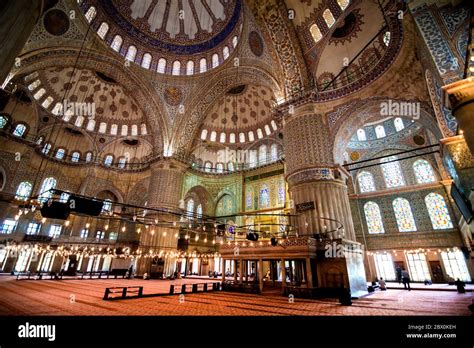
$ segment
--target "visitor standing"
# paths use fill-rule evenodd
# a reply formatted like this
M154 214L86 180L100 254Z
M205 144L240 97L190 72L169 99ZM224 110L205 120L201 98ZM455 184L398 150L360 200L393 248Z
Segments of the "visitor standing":
M402 281L405 289L409 289L407 290L411 291L410 284L410 279L409 274L406 270L402 270L401 275Z

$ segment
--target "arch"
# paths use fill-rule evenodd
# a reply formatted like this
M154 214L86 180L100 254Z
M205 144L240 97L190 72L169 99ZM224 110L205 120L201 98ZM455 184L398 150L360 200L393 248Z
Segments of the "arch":
M360 141L365 141L367 140L366 133L364 129L361 128L357 130L357 139Z
M57 180L53 177L49 177L44 179L41 185L39 192L38 199L40 202L44 202L51 198L52 194L51 189L55 189L57 184Z
M258 152L258 161L260 165L263 164L265 164L267 161L267 146L263 144L259 147Z
M30 196L32 191L32 185L31 183L27 181L22 181L18 186L16 192L15 199L27 200Z
M26 124L22 123L18 123L15 127L12 133L15 136L20 137L24 137L26 134L27 127Z
M200 73L203 73L207 71L207 62L206 58L201 58L200 61Z
M397 132L398 132L404 129L405 127L405 126L403 122L402 118L398 117L394 119L394 125Z
M96 7L92 6L90 7L89 7L85 14L85 19L86 17L87 22L91 23L94 19L97 13Z
M392 162L382 163L381 167L385 183L387 188L391 188L403 186L405 185L404 177L403 177L399 162L393 160L396 160L396 157L392 156L387 158L387 160Z
M211 59L212 64L212 68L217 68L215 67L219 66L219 57L217 53L214 53L212 56L212 61Z
M229 48L228 46L224 46L223 51L223 57L225 61L229 56L230 54Z
M193 75L194 73L194 61L190 60L189 60L186 65L186 74L189 75Z
M310 29L309 29L314 42L316 43L320 41L322 38L322 34L319 28L316 23L315 23L310 26Z
M137 52L137 48L134 45L130 45L128 48L125 58L127 60L134 62L136 57Z
M173 62L172 69L172 75L176 75L176 76L180 75L181 65L180 61L177 60Z
M385 137L386 135L385 129L383 125L378 125L375 127L375 131L376 137L378 139Z
M330 28L334 25L335 21L335 19L330 9L327 9L323 11L323 17L328 27L329 28Z
M161 58L158 60L157 71L159 73L165 74L166 68L167 62L165 58Z

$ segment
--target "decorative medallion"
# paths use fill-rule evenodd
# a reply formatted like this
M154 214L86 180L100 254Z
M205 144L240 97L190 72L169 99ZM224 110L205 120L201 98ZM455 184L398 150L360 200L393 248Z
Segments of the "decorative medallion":
M46 31L52 35L57 36L61 36L65 34L69 29L70 25L68 16L62 11L58 9L52 9L45 14L43 22L45 27Z
M359 9L355 9L346 16L339 26L335 29L331 36L330 43L334 43L337 46L339 43L344 44L347 40L347 42L351 42L352 38L357 38L357 32L361 31L361 25L365 23L362 19L364 15L359 12Z
M357 151L355 151L350 154L350 158L352 161L356 161L360 159L360 153Z
M425 138L423 136L419 135L415 135L413 138L413 140L415 144L420 146L424 144L425 144Z
M263 41L261 37L256 31L252 31L249 35L249 43L250 49L255 56L260 57L263 53L264 46Z
M164 92L164 98L167 104L171 105L172 106L176 106L180 104L182 100L183 96L182 91L179 89L175 87L167 87Z

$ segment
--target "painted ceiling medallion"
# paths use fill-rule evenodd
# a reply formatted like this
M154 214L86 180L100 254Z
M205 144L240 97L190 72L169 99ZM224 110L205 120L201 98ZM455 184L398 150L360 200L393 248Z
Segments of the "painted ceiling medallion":
M249 45L250 49L255 56L260 57L263 53L264 46L262 37L255 31L251 31L249 35Z
M352 39L357 37L357 33L361 31L361 26L366 23L361 19L365 16L360 13L360 9L355 9L347 15L337 28L333 32L330 40L330 44L338 45L338 44L350 43Z
M69 29L70 25L68 16L62 11L58 9L52 9L45 14L44 19L44 26L47 32L55 36L61 36L65 34Z
M180 104L182 100L183 96L182 91L179 89L175 87L167 87L164 92L164 98L167 104L171 105L172 106L176 106Z

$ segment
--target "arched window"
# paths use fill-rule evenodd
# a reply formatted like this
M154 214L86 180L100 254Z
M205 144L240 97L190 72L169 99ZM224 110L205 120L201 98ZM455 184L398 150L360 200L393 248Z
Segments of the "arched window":
M225 143L226 141L226 133L222 132L221 134L220 132L220 140L218 140L222 143Z
M266 135L270 135L271 133L271 131L269 125L265 125L264 128Z
M194 62L190 60L190 61L187 62L186 67L186 74L189 75L193 75L194 73Z
M216 216L224 216L232 214L234 211L234 204L233 200L231 196L226 194L221 197L218 202L216 206Z
M253 207L253 189L251 187L247 187L246 192L246 196L245 200L246 204L246 208L252 209Z
M366 135L366 133L364 129L358 129L357 132L357 139L360 141L365 141L367 140Z
M0 129L3 129L6 125L8 123L8 119L4 116L0 115Z
M95 125L96 123L94 119L89 119L86 129L89 131L93 131L95 127Z
M235 143L235 133L230 133L229 138L229 142L231 143Z
M28 182L25 181L20 183L17 189L15 198L17 199L26 200L30 196L32 189L32 184Z
M236 36L234 36L232 40L233 47L235 48L237 46L238 42L238 37Z
M385 126L379 125L375 127L375 131L377 139L385 137L386 135L384 127Z
M229 56L229 50L228 46L225 46L223 49L223 56L224 60L228 58Z
M205 172L211 172L211 168L212 166L211 161L210 163L209 161L205 163L204 168Z
M53 101L53 97L49 96L42 102L41 106L46 109L51 105L54 100Z
M255 150L250 150L249 155L249 167L252 168L256 166L257 164L257 151Z
M104 133L106 132L107 124L105 122L101 122L99 126L98 132L100 133Z
M258 139L262 139L263 137L263 133L261 129L259 127L257 130L257 135Z
M116 35L112 41L111 46L111 48L117 52L119 52L122 45L123 41L122 37L120 35Z
M85 161L88 162L90 162L92 159L92 152L87 152L85 157Z
M117 135L118 129L118 125L116 124L112 124L110 130L110 134L113 135Z
M230 172L234 171L234 164L233 162L229 162L228 161L227 166L228 171L232 171Z
M94 6L90 6L85 15L86 18L89 23L94 19L97 13L96 8Z
M207 71L207 62L205 58L202 58L200 61L200 73L203 73Z
M276 122L273 120L271 120L271 125L273 130L276 131L278 127L277 126Z
M267 149L266 145L262 145L259 147L258 154L258 158L259 164L261 164L266 163L267 159Z
M387 188L397 187L405 185L404 179L401 172L400 165L398 161L393 161L395 162L384 163L381 165L384 178ZM392 161L396 159L395 157L390 157L386 159Z
M65 149L61 148L60 148L58 149L57 149L56 153L55 158L59 159L63 159L65 155Z
M223 173L224 167L225 166L221 163L217 163L216 166L216 172L219 173Z
M121 130L121 134L122 136L126 136L128 133L128 125L122 125Z
M187 202L186 209L188 214L193 214L194 212L194 201L193 199L189 199Z
M428 183L435 182L436 179L431 166L428 161L421 159L414 162L413 167L414 173L418 184Z
M196 213L198 217L202 217L202 204L199 204L196 209Z
M371 192L376 190L374 180L372 174L366 171L361 171L363 172L359 173L357 177L360 190L361 193L367 192Z
M437 230L442 229L447 229L454 228L444 199L440 194L434 193L429 193L425 198L425 202L433 227L433 229Z
M204 129L203 129L201 133L201 140L206 140L208 132L208 130Z
M74 162L79 162L80 157L80 153L76 151L77 152L73 152L71 156L71 161Z
M51 190L55 188L56 186L57 181L53 177L49 177L45 179L44 179L40 188L39 193L38 199L40 202L44 202L51 198L52 194Z
M212 131L210 135L210 141L216 141L217 136L217 132L216 131Z
M137 136L138 134L138 126L136 125L132 125L131 128L131 135L133 136Z
M43 136L41 136L37 139L36 144L40 145L41 143L42 145L43 140L44 140Z
M108 166L112 165L113 161L113 156L111 155L107 155L105 158L104 163L107 167Z
M38 79L36 80L29 85L28 84L28 89L31 91L35 90L41 83L42 82Z
M13 135L18 137L22 137L25 133L26 129L26 125L21 123L17 124L13 132Z
M248 138L250 142L253 142L255 139L253 131L249 131L248 134Z
M177 60L173 62L172 69L172 75L180 75L181 64L180 61Z
M350 0L337 0L337 2L339 6L341 9L342 10L346 9L350 2Z
M118 166L119 168L124 169L126 164L126 159L125 157L121 157L120 159L119 157Z
M392 203L397 223L400 232L411 232L417 230L411 207L408 200L403 198L396 198Z
M274 161L278 160L278 148L277 144L272 144L271 147L271 160Z
M212 55L212 68L216 68L219 64L219 58L217 54L216 53Z
M259 196L260 202L260 208L270 207L270 197L269 188L267 184L262 184L260 190L260 198Z
M147 129L146 124L141 124L141 133L142 135L146 135L147 133Z
M152 57L150 53L145 53L143 56L141 64L142 67L146 69L149 69L151 64Z
M41 151L43 154L47 155L49 152L51 148L51 144L47 143L43 146L43 147Z
M245 141L245 133L241 132L239 134L239 141L240 143L244 143Z
M137 48L135 46L131 45L132 46L129 46L127 51L126 56L125 58L130 61L134 62L136 57L137 52Z
M97 31L98 36L102 39L104 39L109 29L109 25L106 22L102 22L100 26Z
M104 213L108 213L112 211L112 201L110 199L106 199L103 201L102 212Z
M286 185L284 180L282 180L279 182L278 189L278 203L281 205L285 203L286 189Z
M67 192L62 192L60 196L59 201L62 203L66 203L68 200L70 196L71 195Z
M322 38L322 35L320 30L317 24L312 24L309 30L310 30L311 35L315 43L319 42Z
M43 88L39 89L34 95L34 98L37 100L41 99L44 95L46 92L47 91Z
M369 234L377 234L384 233L384 229L381 215L379 207L375 202L370 201L370 202L365 203L364 208L364 212L367 224Z
M82 116L77 116L75 123L75 126L80 127L82 126L84 119L84 117Z
M397 118L394 119L394 125L397 132L403 130L405 128L402 118L397 117Z
M332 13L329 9L326 9L323 13L323 17L326 23L329 28L333 26L335 22L335 19Z
M158 62L157 71L158 73L162 73L164 74L166 70L166 67L167 63L166 59L162 58L160 58Z

